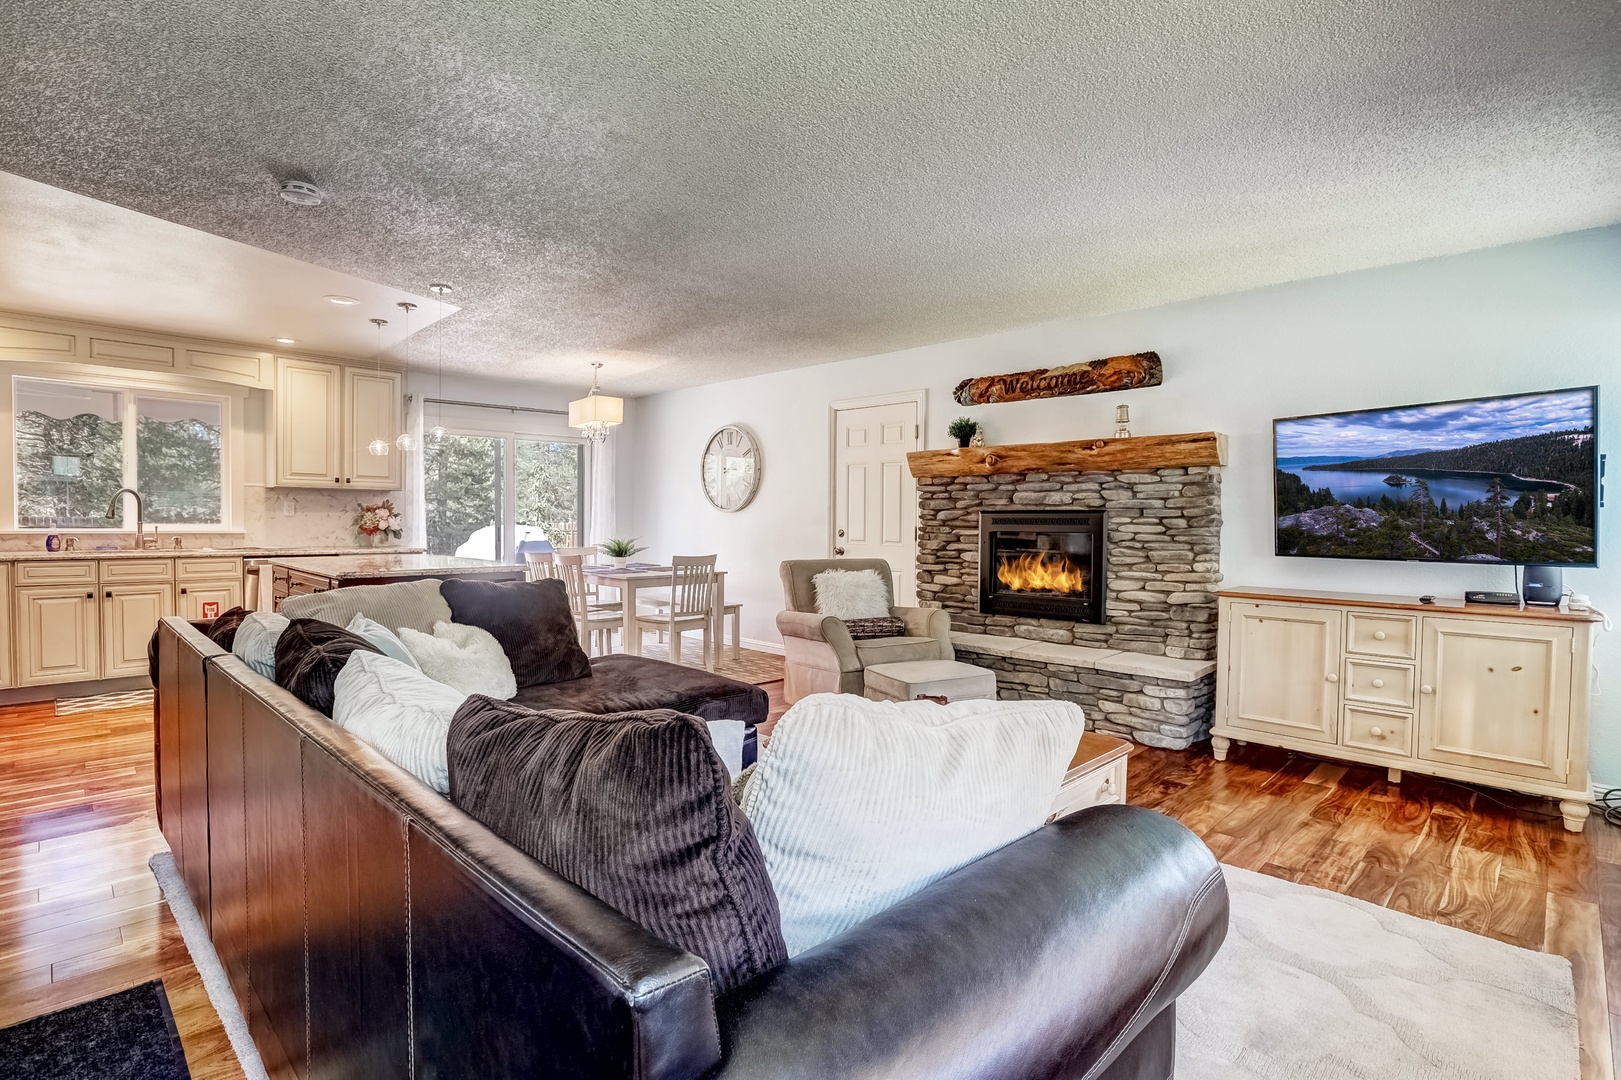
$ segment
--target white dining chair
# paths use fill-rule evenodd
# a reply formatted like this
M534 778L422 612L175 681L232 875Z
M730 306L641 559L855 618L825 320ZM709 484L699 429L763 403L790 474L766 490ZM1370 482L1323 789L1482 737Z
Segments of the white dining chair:
M611 651L614 632L622 629L622 616L616 604L609 610L589 603L583 557L577 554L558 554L552 562L556 576L562 580L568 595L571 611L578 627L581 644L588 652L603 655Z
M667 633L671 662L682 663L682 635L686 632L696 630L702 633L702 664L709 670L714 670L714 659L711 654L716 555L692 557L677 556L671 559L672 577L668 609L662 613L637 613L634 623L638 636L647 632Z
M527 580L534 581L554 576L554 554L550 552L531 551L525 553L526 571Z

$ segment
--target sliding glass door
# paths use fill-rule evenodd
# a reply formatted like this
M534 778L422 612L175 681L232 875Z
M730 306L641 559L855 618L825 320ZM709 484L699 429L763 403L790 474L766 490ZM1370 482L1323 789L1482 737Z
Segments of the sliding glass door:
M423 458L427 548L431 553L505 561L519 560L523 551L577 545L581 534L585 462L582 443L569 440L455 432L446 436L440 445L427 447Z

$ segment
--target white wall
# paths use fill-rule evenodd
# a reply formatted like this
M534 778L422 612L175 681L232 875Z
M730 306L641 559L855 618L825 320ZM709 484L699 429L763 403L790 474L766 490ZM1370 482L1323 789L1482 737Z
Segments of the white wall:
M1227 585L1308 587L1369 592L1458 595L1466 588L1512 588L1511 571L1498 567L1343 562L1273 556L1271 420L1276 417L1602 383L1600 450L1621 454L1621 226L1383 269L1359 272L1111 316L1049 322L991 335L641 398L621 438L620 476L633 508L620 530L642 534L656 556L716 552L728 573L727 598L744 603L744 637L775 641L774 616L782 605L776 567L783 558L827 556L829 549L828 401L855 396L927 388L927 447L950 446L944 427L965 411L985 423L992 443L1053 441L1111 434L1116 403L1130 403L1136 435L1217 429L1231 439L1224 488L1223 570ZM960 379L1149 349L1158 351L1166 365L1164 386L1127 393L962 409L950 399ZM753 504L737 515L715 512L701 494L699 461L708 436L723 423L751 426L763 443L763 484ZM1611 634L1597 648L1608 691L1595 702L1594 776L1621 785L1621 635ZM1567 571L1566 582L1621 618L1621 477L1613 473L1600 525L1602 569Z

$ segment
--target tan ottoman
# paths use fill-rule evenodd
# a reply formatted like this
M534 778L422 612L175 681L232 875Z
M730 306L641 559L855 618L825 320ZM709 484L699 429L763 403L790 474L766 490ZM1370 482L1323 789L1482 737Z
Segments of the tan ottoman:
M996 674L990 670L955 661L941 660L925 660L874 665L865 668L865 697L878 701L908 701L920 698L943 698L948 701L997 699Z

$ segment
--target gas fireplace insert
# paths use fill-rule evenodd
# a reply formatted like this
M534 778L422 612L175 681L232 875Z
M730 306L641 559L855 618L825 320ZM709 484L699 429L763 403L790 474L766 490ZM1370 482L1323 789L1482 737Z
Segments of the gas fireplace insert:
M980 575L979 610L985 614L1016 615L1094 623L1105 622L1106 540L1104 511L1036 511L982 512L980 516Z

